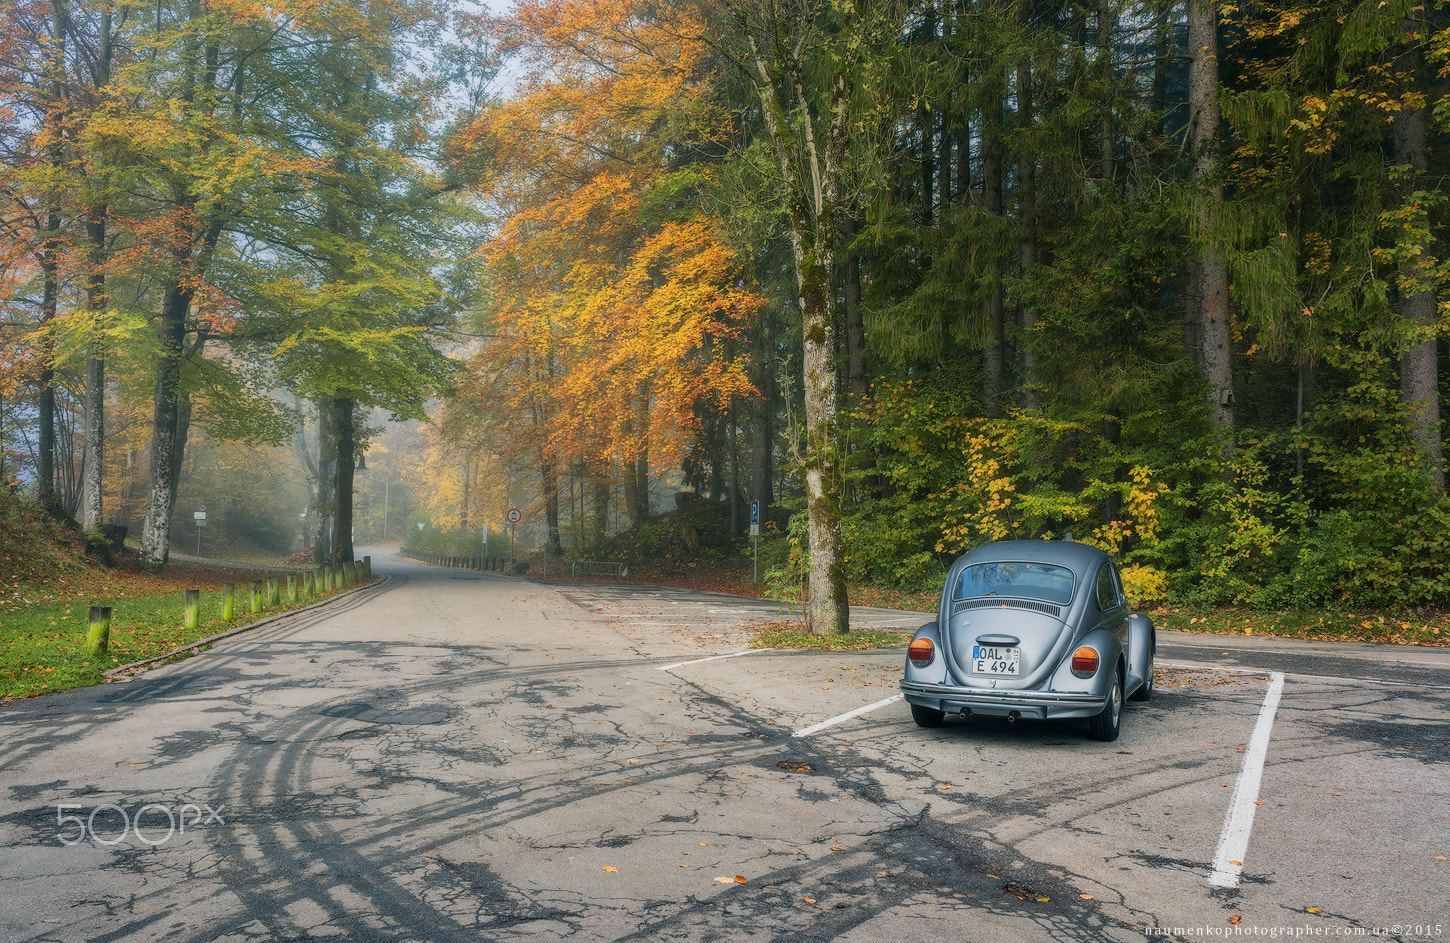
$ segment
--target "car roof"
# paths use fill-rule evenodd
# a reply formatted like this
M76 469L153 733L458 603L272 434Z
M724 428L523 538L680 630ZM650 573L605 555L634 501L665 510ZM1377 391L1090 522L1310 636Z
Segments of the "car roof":
M1090 566L1108 557L1104 551L1088 544L1064 540L1012 540L994 542L978 546L960 559L967 564L1003 561L1058 564L1079 572L1085 571Z

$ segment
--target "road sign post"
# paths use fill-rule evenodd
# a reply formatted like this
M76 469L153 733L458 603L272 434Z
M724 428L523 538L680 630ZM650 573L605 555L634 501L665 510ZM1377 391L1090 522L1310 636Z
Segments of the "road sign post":
M206 525L206 520L207 516L204 504L194 513L194 517L197 529L197 557L200 558L201 554L201 542L202 530Z
M754 548L753 557L754 574L753 581L754 585L758 585L759 580L758 567L758 546L760 531L760 504L759 499L751 500L750 513L750 533L753 539Z
M510 526L510 568L515 561L515 529L522 517L521 511L517 508L510 508L506 515L506 519Z

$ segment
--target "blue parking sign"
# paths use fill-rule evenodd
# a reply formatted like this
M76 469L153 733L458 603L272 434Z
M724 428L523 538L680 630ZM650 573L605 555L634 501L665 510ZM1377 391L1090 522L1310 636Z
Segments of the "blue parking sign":
M759 508L760 504L759 500L752 500L750 508L750 525L758 525L760 522Z

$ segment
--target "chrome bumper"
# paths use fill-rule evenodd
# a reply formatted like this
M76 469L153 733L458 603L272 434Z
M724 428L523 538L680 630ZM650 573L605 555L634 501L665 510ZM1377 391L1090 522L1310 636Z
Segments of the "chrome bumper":
M1095 716L1107 703L1107 696L1092 693L1058 692L1030 690L1014 691L961 687L904 681L899 685L906 701L952 714L965 713L992 716L1006 716L1013 714L1042 719Z

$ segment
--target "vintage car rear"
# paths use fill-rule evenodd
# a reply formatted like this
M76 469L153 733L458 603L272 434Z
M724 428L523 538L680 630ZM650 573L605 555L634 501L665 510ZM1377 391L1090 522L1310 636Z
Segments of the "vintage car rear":
M984 545L956 560L948 574L936 621L920 628L910 647L901 688L918 724L936 727L947 715L1045 719L1090 718L1095 737L1115 739L1123 697L1132 692L1144 697L1151 689L1152 623L1129 610L1114 563L1100 549L1069 541L1009 541Z

